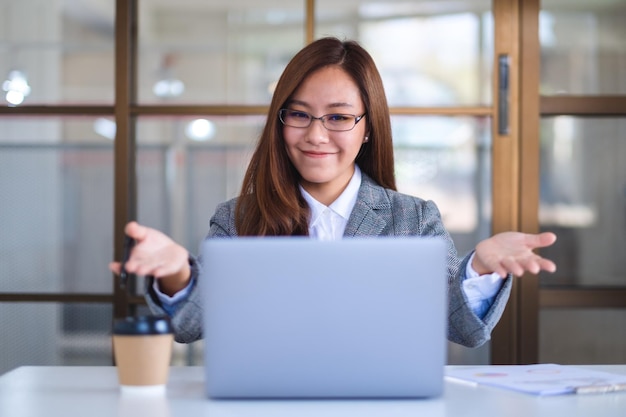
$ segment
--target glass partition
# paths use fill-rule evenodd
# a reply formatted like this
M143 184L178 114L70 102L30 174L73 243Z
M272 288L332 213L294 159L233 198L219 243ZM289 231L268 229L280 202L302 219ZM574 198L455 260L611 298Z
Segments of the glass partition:
M481 240L489 236L491 224L491 138L488 119L461 117L395 116L391 119L394 138L395 159L397 183L399 191L407 194L434 201L439 207L444 223L454 239L461 257Z
M113 198L113 141L96 133L95 128L99 119L87 117L54 117L40 118L24 118L0 119L0 193L3 197L0 206L0 228L3 237L0 243L0 268L3 272L1 292L32 293L112 293L112 278L106 267L112 256Z
M0 332L3 336L0 360L0 375L19 366L74 366L78 365L101 366L112 366L112 355L110 331L112 312L111 304L87 303L14 303L0 303Z
M269 104L275 82L289 60L305 43L304 22L304 2L288 2L274 0L244 3L225 0L214 0L205 2L158 2L144 1L140 2L139 65L139 102L147 104L169 103L212 104Z
M94 2L89 0L59 1L33 0L0 0L0 80L1 106L17 106L25 104L112 104L114 99L114 1L104 1Z
M275 0L249 1L138 0L138 105L130 110L137 118L138 221L165 231L195 254L217 204L238 194L244 172L265 116L143 116L144 105L263 105L269 103L274 85L288 61L305 44L306 1L290 2ZM0 269L7 273L0 292L7 294L55 294L60 298L73 294L110 295L113 284L107 266L113 253L114 152L115 122L113 116L65 116L11 116L0 119L0 228L5 238L0 245ZM382 74L391 106L490 106L493 17L489 0L446 2L392 0L387 2L318 0L314 2L315 37L329 35L359 40L372 54ZM80 113L80 107L89 104L114 104L115 52L115 1L0 0L0 79L5 107L24 104L77 105L68 111ZM449 116L393 116L397 178L400 191L436 201L462 255L478 241L488 235L491 216L491 158L490 119ZM99 364L111 353L104 348L103 317L112 317L112 310L66 303L20 303L2 302L3 317L21 317L15 324L23 327L45 316L45 340L54 345L24 353L24 361L10 357L13 364ZM488 346L475 350L450 346L449 363L488 363ZM176 362L194 363L198 349L177 346ZM20 340L11 343L11 351L23 349L31 342ZM94 356L81 351L82 345L94 350ZM31 319L24 313L32 306L34 312ZM3 334L15 332L11 324Z
M626 1L572 2L556 0L542 0L540 20L541 64L541 92L545 95L603 95L626 94L626 84L624 80L626 76L626 24Z
M354 1L338 3L331 0L318 0L316 11L316 36L334 36L358 40L372 55L383 78L390 106L419 106L424 107L449 106L489 105L491 101L491 73L493 42L493 25L490 0L479 0L459 2L393 1L380 2Z
M185 246L191 253L197 253L199 243L208 231L210 218L218 204L238 194L247 164L265 119L260 116L228 116L224 117L200 117L140 118L138 124L138 147L137 158L138 186L138 218L140 222L163 231ZM201 129L194 131L194 125L206 126L205 135L199 135Z
M626 259L623 255L626 244L626 150L626 119L603 119L560 116L542 119L541 128L541 175L539 219L542 229L555 231L560 236L553 247L543 249L541 253L554 260L558 266L556 274L542 274L541 283L545 286L557 285L604 286L626 285Z

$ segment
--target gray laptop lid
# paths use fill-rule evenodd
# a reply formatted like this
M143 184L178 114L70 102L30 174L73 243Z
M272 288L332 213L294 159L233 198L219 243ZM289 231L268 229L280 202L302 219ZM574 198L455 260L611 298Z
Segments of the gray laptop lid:
M204 351L207 395L214 398L240 398L427 397L440 395L443 387L443 369L446 358L446 248L443 240L427 238L353 238L327 242L304 238L256 238L210 239L201 244L202 266L200 281L204 308Z

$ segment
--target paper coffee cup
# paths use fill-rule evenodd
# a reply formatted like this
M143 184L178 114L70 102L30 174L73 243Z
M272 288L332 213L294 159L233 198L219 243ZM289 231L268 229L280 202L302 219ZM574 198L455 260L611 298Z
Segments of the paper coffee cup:
M115 320L113 328L113 347L119 382L122 387L164 387L167 381L172 352L173 334L171 323L168 317L162 316L139 316Z

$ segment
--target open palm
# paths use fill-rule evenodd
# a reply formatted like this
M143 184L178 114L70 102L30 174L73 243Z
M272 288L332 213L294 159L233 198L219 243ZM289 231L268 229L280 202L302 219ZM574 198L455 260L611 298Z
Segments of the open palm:
M482 241L477 245L472 267L480 274L496 273L503 277L509 274L520 276L527 272L536 274L543 270L553 272L557 269L553 262L538 255L534 250L552 245L556 240L556 235L549 232L537 234L529 234L518 232L503 232Z
M184 286L189 277L188 253L186 249L158 230L143 226L135 222L129 222L125 228L125 233L136 242L125 265L126 271L137 275L151 276L162 279L163 283L169 281L176 284L174 290ZM119 274L121 267L120 262L113 262L108 266L114 273Z

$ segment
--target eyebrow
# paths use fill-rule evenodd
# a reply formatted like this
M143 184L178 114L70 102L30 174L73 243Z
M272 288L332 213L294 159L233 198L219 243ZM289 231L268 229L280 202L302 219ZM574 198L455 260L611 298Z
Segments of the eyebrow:
M352 104L343 102L336 102L334 103L330 103L325 107L332 108L348 107L352 108L354 107ZM311 107L306 102L299 100L291 99L293 100L288 101L287 105L292 105L294 104L301 105L305 107Z

